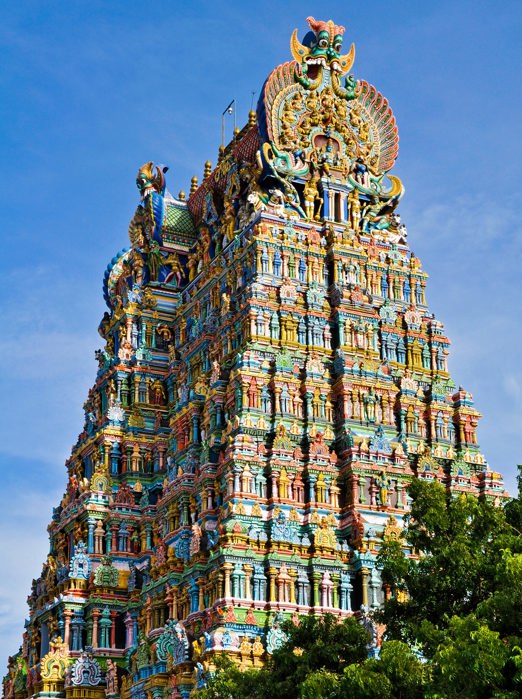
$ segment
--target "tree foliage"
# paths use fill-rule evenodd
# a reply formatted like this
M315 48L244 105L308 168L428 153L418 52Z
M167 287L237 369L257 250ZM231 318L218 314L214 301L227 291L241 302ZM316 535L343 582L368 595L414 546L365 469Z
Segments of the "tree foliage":
M456 615L462 616L474 612L480 604L489 599L495 590L497 569L501 565L503 554L498 540L506 541L510 536L511 531L503 510L475 497L462 495L448 501L446 491L439 482L427 483L417 480L411 483L410 492L413 499L405 539L410 548L421 553L418 560L406 557L399 542L386 542L379 555L384 582L397 591L407 592L408 597L396 596L386 603L382 618L391 637L422 644L425 654L430 652L429 644L423 636L422 630L426 622L439 628L447 626L447 620Z
M426 682L426 697L468 697L472 699L484 697L515 697L521 694L520 651L522 644L522 539L520 531L522 519L522 491L503 508L471 496L450 497L440 484L414 481L409 489L413 500L405 532L405 542L386 542L379 554L383 580L396 592L377 616L387 627L386 638L401 640L420 648L428 663L430 677ZM403 543L420 554L417 561L405 555Z
M340 674L347 665L363 661L366 657L369 638L367 631L353 618L345 619L341 624L332 614L327 614L322 617L311 616L303 618L297 626L288 621L283 626L289 640L280 649L276 650L271 658L267 668L273 684L288 698L299 698L299 687L308 675L320 670Z

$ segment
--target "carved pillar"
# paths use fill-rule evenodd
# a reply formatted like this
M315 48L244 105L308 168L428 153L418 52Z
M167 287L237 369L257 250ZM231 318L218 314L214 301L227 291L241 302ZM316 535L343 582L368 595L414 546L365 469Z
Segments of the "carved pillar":
M351 494L352 504L355 505L359 504L359 478L358 474L353 473L351 480Z
M335 207L334 198L335 192L332 190L328 190L327 195L328 193L328 220L333 221L335 217Z
M340 576L333 573L332 578L333 585L332 590L332 599L331 603L333 608L339 608L339 586Z
M110 644L111 649L116 647L116 620L118 613L116 610L111 610L110 614L111 618Z
M277 569L273 567L270 567L268 572L269 578L269 602L276 602L276 581Z
M108 471L109 469L109 461L111 444L106 442L103 446L103 459L105 470Z
M397 502L396 506L399 510L403 508L402 499L402 495L403 485L401 481L397 480L396 484Z
M224 579L224 598L231 598L231 572L233 568L233 564L228 562L223 563Z
M173 619L177 619L178 617L178 603L177 588L175 587L173 588L172 597L172 607L171 618Z
M147 636L152 629L152 613L151 598L149 594L145 606L145 632Z
M293 570L289 570L290 582L289 581L290 591L290 604L296 604L296 580L298 575L297 571Z
M203 577L197 579L198 589L198 610L201 611L204 609L205 605L204 599L205 585L206 579Z
M341 221L346 221L347 219L347 201L346 194L347 193L344 192L340 193L340 215Z
M94 519L90 518L88 520L88 553L93 553L94 551L94 530L96 521Z
M126 632L125 649L132 648L134 639L133 636L133 619L129 612L125 617L125 622L124 620Z
M111 542L111 551L113 552L117 552L118 544L118 527L117 523L113 523L111 526L111 535L112 533Z
M320 600L319 587L321 576L320 572L312 572L313 592L313 606L317 608L320 604Z
M64 643L68 649L70 645L70 627L71 619L73 615L73 611L68 609L63 612L65 618L64 637Z
M244 564L243 568L245 575L245 599L250 600L252 599L251 588L251 577L253 570L252 565L248 564Z
M100 609L92 609L92 644L93 648L98 648L98 622L100 614Z
M376 610L379 606L378 597L378 591L381 585L380 578L376 569L372 569L369 579L369 585L371 593L371 608Z
M361 568L362 593L362 603L368 610L369 602L369 596L368 581L370 573L370 569L363 567L365 568Z
M333 508L337 509L339 505L339 490L340 490L338 486L334 484L332 484L330 488L330 492L331 504Z

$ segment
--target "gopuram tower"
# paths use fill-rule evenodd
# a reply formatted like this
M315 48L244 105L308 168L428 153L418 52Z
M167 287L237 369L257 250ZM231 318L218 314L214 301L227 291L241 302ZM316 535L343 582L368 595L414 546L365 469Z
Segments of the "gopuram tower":
M408 504L407 485L412 478L441 481L451 493L467 492L497 500L505 494L501 476L489 470L475 438L479 415L468 392L453 383L447 367L449 341L439 320L427 308L422 263L411 253L398 207L405 188L391 171L398 153L398 131L389 103L371 84L350 74L356 51L343 47L344 27L311 18L302 44L294 31L290 44L293 60L277 67L264 83L256 112L220 153L215 169L207 161L201 185L194 176L188 196L173 197L166 188L165 168L146 163L136 177L141 199L129 227L130 246L112 257L103 281L107 309L99 328L105 346L97 352L98 373L85 403L85 425L67 463L68 487L49 524L50 549L40 577L33 581L22 648L10 661L3 694L8 699L35 697L151 699L187 697L204 682L217 654L225 653L243 667L257 667L284 639L280 621L306 614L356 615L364 622L385 596L375 558L384 537L398 537Z

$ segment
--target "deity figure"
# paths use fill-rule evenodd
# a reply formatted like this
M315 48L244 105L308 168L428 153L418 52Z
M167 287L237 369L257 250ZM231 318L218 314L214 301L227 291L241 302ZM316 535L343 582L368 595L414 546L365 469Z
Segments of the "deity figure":
M367 141L369 137L369 123L367 122L363 122L360 126L358 136L359 134L359 139L363 142Z
M388 231L391 224L391 216L393 209L398 203L398 197L386 202L381 201L377 196L373 196L368 204L363 208L362 225L362 230L366 232L379 231Z
M222 237L222 247L226 247L232 240L234 236L235 228L236 213L232 199L228 198L224 202L224 208L222 216L222 225L221 229Z
M94 411L97 419L101 418L101 397L99 391L95 391L93 397Z
M368 170L362 158L358 157L355 161L352 168L355 180L358 183L364 187L369 187L369 177Z
M44 567L44 579L48 590L49 589L54 586L56 581L57 567L56 561L53 555L49 554L47 558L47 562Z
M386 473L386 471L382 471L379 476L375 477L375 483L379 490L379 498L381 506L386 507L388 504L388 500L389 490L391 483L391 479Z
M246 185L246 189L243 204L238 212L239 227L244 228L257 212L265 209L266 203L268 197L260 185L259 180L262 173L262 166L257 162L255 163L242 165L240 172L241 178ZM216 254L220 252L221 248L217 243L221 241L216 241Z
M108 404L109 407L113 407L116 403L117 399L117 391L114 379L110 379L107 383L107 387L106 391Z
M196 660L201 656L202 650L200 642L196 639L192 642L193 655L192 653L193 660Z
M369 392L364 396L364 406L365 410L366 418L369 422L375 422L376 416L376 405L377 399L373 391L373 388L370 388Z
M315 178L311 178L304 186L304 193L305 211L307 218L314 219L315 207L315 202L322 202L317 185L317 181Z
M309 137L312 127L311 120L309 116L304 116L298 126L297 131L300 137L300 147L305 148L310 145L310 141Z
M187 263L187 267L189 271L189 281L193 281L196 275L198 263L198 258L197 251L195 251L190 255Z
M407 229L405 224L401 220L401 216L397 213L393 213L391 216L390 228L389 229L390 237L390 241L402 244L406 244L407 238Z
M106 682L106 696L113 695L118 693L117 666L110 657L107 661Z
M184 274L183 269L180 263L179 256L175 253L171 253L164 259L164 264L170 266L170 271L165 279L165 283L170 283L174 278L176 281L176 286L179 287L183 278Z
M219 380L219 379L221 368L219 363L215 358L212 362L212 369L210 379L210 383L212 384Z
M254 657L258 657L262 656L264 652L264 648L261 641L260 636L256 636L252 645L252 650Z
M335 101L333 90L331 86L326 86L321 94L321 100L320 98L322 115L323 124L328 125L331 121L334 115Z
M143 271L145 263L141 254L137 251L133 249L131 258L132 262L132 274L134 283L141 287L143 280Z
M112 334L109 334L106 341L105 352L106 354L111 360L114 356L114 351L115 345L114 338Z
M222 302L221 315L223 316L230 312L230 297L228 293L227 292L223 292L221 296Z
M210 247L211 239L209 231L207 227L202 227L200 232L201 236L201 243L202 257L203 267L209 264L211 260L210 255Z
M333 138L328 137L326 143L320 148L315 148L311 157L314 166L318 168L324 176L329 177L332 166L338 162L334 152Z
M354 188L348 195L349 213L350 227L356 232L359 228L361 217L361 207L359 198L359 194L358 190Z
M361 113L361 109L360 105L355 102L352 107L350 111L349 119L352 126L357 129L361 127L362 122Z
M160 268L162 261L160 246L158 242L153 239L149 244L149 248L147 256L147 262L149 273L150 281L157 281L158 279Z
M267 207L272 210L275 215L282 216L284 215L285 207L285 202L284 195L282 191L278 189L271 189L269 193L269 198L267 203Z
M162 382L158 379L151 383L150 389L151 395L151 404L156 405L164 405L166 397Z

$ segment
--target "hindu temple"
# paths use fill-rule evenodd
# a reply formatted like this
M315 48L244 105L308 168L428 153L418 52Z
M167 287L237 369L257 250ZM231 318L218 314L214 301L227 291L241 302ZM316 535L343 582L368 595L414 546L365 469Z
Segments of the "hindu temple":
M285 638L280 622L308 614L356 615L364 624L390 591L383 588L375 558L385 537L398 537L409 506L407 487L412 478L441 481L451 493L473 493L496 501L504 496L503 478L489 468L476 440L479 416L469 392L455 384L447 370L449 339L426 303L426 273L408 245L408 231L398 212L405 187L392 170L398 154L398 129L389 102L375 87L352 73L356 50L346 42L345 27L308 17L308 31L291 35L289 61L272 70L262 88L257 107L227 145L221 146L215 167L207 160L201 181L193 176L188 194L167 191L167 167L148 162L138 170L137 203L123 248L111 258L102 281L107 310L98 326L103 346L96 352L97 372L84 404L85 423L66 465L66 488L49 524L49 553L38 579L32 580L21 649L11 657L3 686L5 699L36 697L76 699L186 699L205 684L217 655L225 653L243 668L260 667Z

